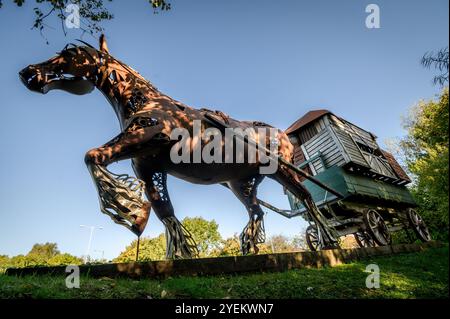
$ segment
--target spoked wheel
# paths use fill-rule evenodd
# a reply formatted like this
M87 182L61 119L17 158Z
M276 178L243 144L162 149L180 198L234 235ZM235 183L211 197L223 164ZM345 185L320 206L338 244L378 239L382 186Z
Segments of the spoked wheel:
M432 239L427 226L419 214L413 209L409 209L407 214L410 224L418 238L423 242L429 241Z
M371 237L377 244L381 246L388 245L391 243L391 236L387 226L383 218L375 209L370 209L366 211L364 217L364 221L367 227L367 231Z
M307 244L311 251L315 251L319 250L319 234L316 226L314 225L309 225L306 230L306 234L305 235Z
M359 231L353 234L356 241L360 248L368 247L374 247L377 245L373 238L370 235L370 234L364 231Z

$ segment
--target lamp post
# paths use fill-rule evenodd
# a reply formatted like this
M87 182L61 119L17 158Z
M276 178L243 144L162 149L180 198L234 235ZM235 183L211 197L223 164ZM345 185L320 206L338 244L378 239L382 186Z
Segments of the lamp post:
M90 226L84 225L80 225L80 227L90 228L90 234L87 249L85 259L84 263L85 262L86 264L89 258L91 246L93 235L95 228L102 229L104 228L102 227Z

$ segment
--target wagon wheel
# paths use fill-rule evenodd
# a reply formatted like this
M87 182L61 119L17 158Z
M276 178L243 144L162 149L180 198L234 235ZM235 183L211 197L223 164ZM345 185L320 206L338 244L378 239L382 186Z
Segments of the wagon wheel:
M359 231L353 234L356 241L360 248L368 247L374 247L377 245L373 238L370 235L370 234L364 231Z
M366 211L364 217L364 221L367 228L367 231L371 237L377 244L381 246L388 245L391 243L391 236L387 226L383 218L375 209L370 209Z
M427 226L419 214L413 209L409 209L407 215L410 224L418 238L423 242L429 241L432 239Z
M315 251L319 250L319 234L316 226L314 225L309 225L306 230L306 231L305 235L307 244L311 251Z

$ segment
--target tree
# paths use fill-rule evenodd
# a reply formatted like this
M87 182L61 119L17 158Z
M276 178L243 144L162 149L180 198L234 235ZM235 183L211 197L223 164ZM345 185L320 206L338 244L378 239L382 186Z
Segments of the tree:
M426 220L434 238L448 241L449 213L448 199L449 185L449 114L448 87L445 87L437 100L421 101L413 107L404 124L408 134L400 143L409 171L414 175L414 183L412 187L412 192L419 205L419 212Z
M234 234L233 237L227 238L226 240L222 241L221 247L218 253L217 252L217 256L235 256L240 255L240 251L241 253L239 238L237 234Z
M52 243L48 242L44 244L34 244L31 250L29 251L28 255L37 255L41 256L46 259L48 259L60 253L60 252L57 247L57 243Z
M63 265L79 265L83 263L83 259L74 256L67 253L62 253L64 254L58 254L50 258L47 262L47 264L52 266Z
M208 221L201 217L187 217L182 220L182 223L191 234L195 242L196 242L200 257L206 257L210 256L212 252L216 250L219 246L222 240L221 236L218 230L218 225L214 220Z
M43 266L50 265L54 266L57 265L66 265L73 264L77 265L82 263L81 259L72 255L65 253L61 254L58 249L56 243L46 243L44 244L34 244L32 248L27 255L18 255L11 258L7 256L0 256L0 268L15 267L19 268L23 267L43 265Z
M212 255L221 257L228 256L238 256L242 255L239 236L235 233L233 236L222 241L222 242L219 249ZM257 253L261 254L272 253L272 250L270 246L266 243L261 243L263 244L258 244L259 252Z
M191 218L187 217L181 222L191 234L197 245L200 257L208 257L216 255L221 242L221 237L218 231L218 225L214 220L208 221L200 217ZM140 261L149 260L162 260L165 258L166 248L166 239L165 234L162 233L154 238L140 238L139 259ZM131 244L127 246L123 252L118 257L113 260L115 262L127 262L136 260L136 252L137 240L133 240Z
M154 238L140 238L139 257L139 261L152 260L162 260L165 258L166 246L165 234L161 234ZM136 256L137 240L133 240L131 244L127 246L123 252L119 256L112 261L116 262L128 262L136 260Z
M65 22L69 15L72 14L70 10L66 11L69 4L77 5L79 9L80 25L80 29L83 33L87 32L91 34L103 31L101 24L104 21L113 19L113 15L109 11L105 5L103 0L34 0L34 9L33 9L35 16L32 28L40 31L42 36L44 29L49 26L45 23L49 18L53 17L59 20L63 33L66 34ZM154 13L158 13L160 11L166 11L171 9L171 4L165 0L147 0L154 11ZM13 0L12 2L19 7L22 7L26 1L24 0ZM0 0L0 8L3 8L3 0ZM108 0L110 3L112 0Z
M10 256L4 255L0 255L0 269L5 269L9 267L11 262L10 258L8 257Z
M441 73L436 75L433 80L434 84L438 84L443 87L447 83L448 85L449 67L449 51L448 47L441 49L437 52L428 52L421 58L421 63L424 67L429 68L433 67Z
M270 247L271 251L275 253L291 251L293 247L290 245L289 240L286 236L279 234L281 235L275 235L270 237L267 242L267 246Z
M291 241L291 244L294 249L300 251L305 250L309 249L308 248L306 241L306 229L304 229L298 234L293 237Z
M34 244L32 248L26 256L28 266L29 265L45 265L49 259L60 253L57 247L57 243L50 243L48 242L44 244Z
M259 244L258 245L259 250L258 254L262 254L277 253L297 251L304 250L306 246L305 242L305 238L303 234L290 238L283 235L275 235L268 238L265 243ZM232 237L228 238L222 242L221 247L218 251L217 256L237 256L241 255L240 242L239 236L236 234Z
M29 263L25 255L18 255L11 258L10 261L9 267L15 267L19 268L21 267L25 267L29 266Z

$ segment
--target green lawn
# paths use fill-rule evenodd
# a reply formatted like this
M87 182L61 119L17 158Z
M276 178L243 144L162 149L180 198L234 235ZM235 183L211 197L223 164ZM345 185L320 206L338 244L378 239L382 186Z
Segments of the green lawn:
M262 273L242 275L231 275L200 277L177 277L160 280L151 279L139 280L102 278L98 279L84 277L80 279L81 289L66 289L64 277L38 276L19 277L0 275L0 298L448 298L449 274L449 255L448 246L441 248L433 248L420 253L405 254L388 257L378 257L332 268L294 270L281 273ZM380 289L368 289L365 285L366 276L365 267L372 262L380 267Z

